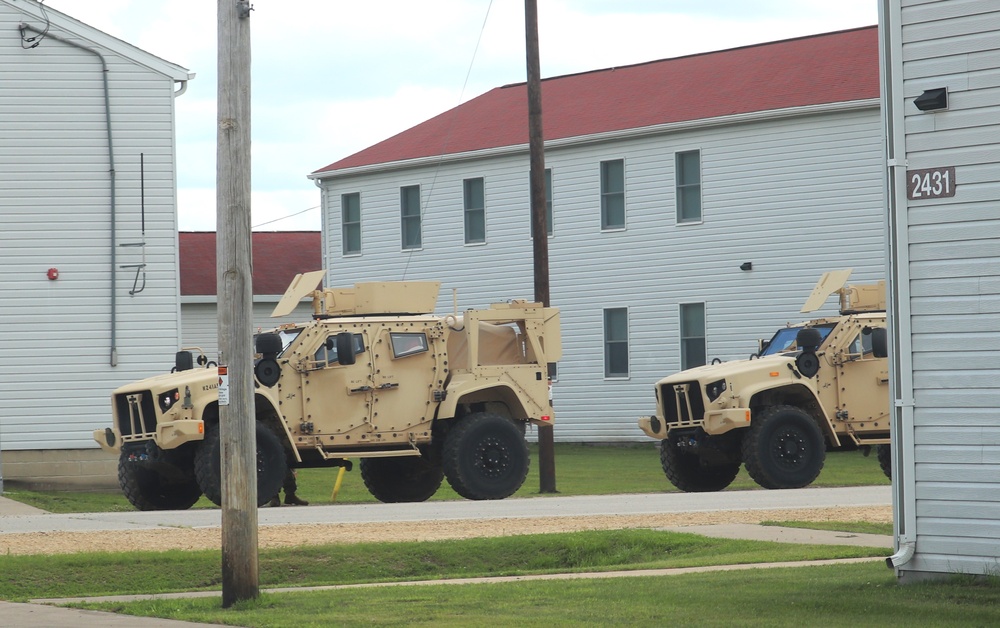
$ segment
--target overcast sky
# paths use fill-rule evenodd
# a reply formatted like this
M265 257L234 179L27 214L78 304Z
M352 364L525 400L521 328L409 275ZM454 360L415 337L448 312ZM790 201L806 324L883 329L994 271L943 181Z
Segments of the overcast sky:
M319 191L306 175L500 85L525 81L523 2L514 0L252 0L252 225L259 230L319 230ZM538 0L542 78L876 24L878 0ZM180 230L215 230L216 5L213 0L47 0L44 4L196 73L185 94L177 99L178 212Z

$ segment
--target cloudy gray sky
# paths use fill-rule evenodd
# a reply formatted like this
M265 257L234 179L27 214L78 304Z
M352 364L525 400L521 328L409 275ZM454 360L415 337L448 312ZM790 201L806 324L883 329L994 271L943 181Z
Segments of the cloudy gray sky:
M252 225L262 230L320 229L319 190L305 175L498 86L525 80L523 1L513 0L254 0L252 18ZM545 77L876 24L878 0L538 0L541 71ZM216 3L210 0L45 0L45 4L198 74L177 102L178 213L181 230L215 229Z

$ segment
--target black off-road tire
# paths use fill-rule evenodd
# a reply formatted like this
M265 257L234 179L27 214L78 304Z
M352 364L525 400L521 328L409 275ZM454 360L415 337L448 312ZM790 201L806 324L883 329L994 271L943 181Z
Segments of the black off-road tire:
M515 493L522 485L527 475L530 460L527 442L514 422L502 416L481 411L459 419L448 431L445 439L442 456L444 472L451 487L461 496L473 500L488 500L503 499Z
M287 464L284 450L278 437L275 433L260 422L256 422L257 505L261 506L269 502L271 498L278 494L287 471ZM207 498L217 505L221 505L221 443L218 425L206 426L205 437L195 453L195 474L198 484Z
M661 442L660 453L661 465L668 480L677 488L686 492L713 492L722 490L731 484L739 472L740 462L712 465L702 465L700 457L696 454L687 452L678 447L678 438L672 433Z
M768 408L753 418L753 423L742 444L743 461L749 475L762 487L772 489L801 488L810 485L819 474L825 462L825 442L819 427L809 414L794 406L781 405Z
M129 459L132 453L123 451L120 456L118 464L118 481L125 497L136 509L143 511L172 510L188 510L200 498L202 491L193 476L188 481L171 479L139 462Z
M890 444L882 444L876 446L876 453L879 465L881 469L887 478L892 479L892 469L891 448Z
M368 491L379 501L386 503L421 502L425 501L435 494L443 481L444 473L440 464L434 464L425 457L406 456L389 458L361 458L360 463L361 476Z

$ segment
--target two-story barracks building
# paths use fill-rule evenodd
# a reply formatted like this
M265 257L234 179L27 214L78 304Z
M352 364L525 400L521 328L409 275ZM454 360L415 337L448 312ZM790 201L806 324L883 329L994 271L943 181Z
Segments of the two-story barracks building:
M546 79L542 82L547 193L549 201L551 304L561 308L564 352L553 385L557 441L640 441L636 417L653 411L653 382L667 374L711 360L745 357L778 326L799 318L799 309L820 275L830 269L855 268L852 281L874 281L884 277L878 34L870 27ZM428 279L443 282L440 311L451 310L453 288L460 309L509 298L532 298L533 274L529 211L526 85L501 86L395 136L311 173L320 190L329 286L368 280Z

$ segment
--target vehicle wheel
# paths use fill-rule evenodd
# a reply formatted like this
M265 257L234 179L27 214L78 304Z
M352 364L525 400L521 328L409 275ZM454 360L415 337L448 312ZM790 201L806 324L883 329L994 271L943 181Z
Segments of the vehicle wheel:
M887 478L892 479L891 452L891 444L882 444L876 446L876 454L881 469Z
M750 476L762 487L772 489L797 488L811 484L820 473L825 459L825 445L823 436L817 424L807 413L796 407L783 405L769 408L753 419L753 424L743 441L742 449L744 464Z
M257 505L262 506L278 493L281 488L287 469L285 453L280 441L275 433L260 422L256 422ZM206 426L205 437L195 454L195 474L198 484L207 498L217 505L221 505L221 441L218 425Z
M148 467L132 458L133 454L123 451L120 456L118 464L118 478L119 484L127 500L136 508L143 511L166 510L182 510L190 508L200 498L202 491L193 476L188 481L169 478L155 470Z
M740 467L740 462L714 465L702 465L700 456L685 451L678 446L677 437L672 433L661 442L660 453L660 461L667 478L676 488L686 492L712 492L719 491L727 487L732 483L739 471Z
M443 456L444 473L453 489L460 495L468 499L479 500L503 499L517 491L524 482L529 466L529 454L526 440L514 422L499 415L484 412L469 415L456 421L448 432L444 443Z
M406 456L390 458L361 458L360 463L360 472L365 485L372 496L384 503L423 502L435 494L442 482L444 474L441 466L433 464L424 456L418 457Z

